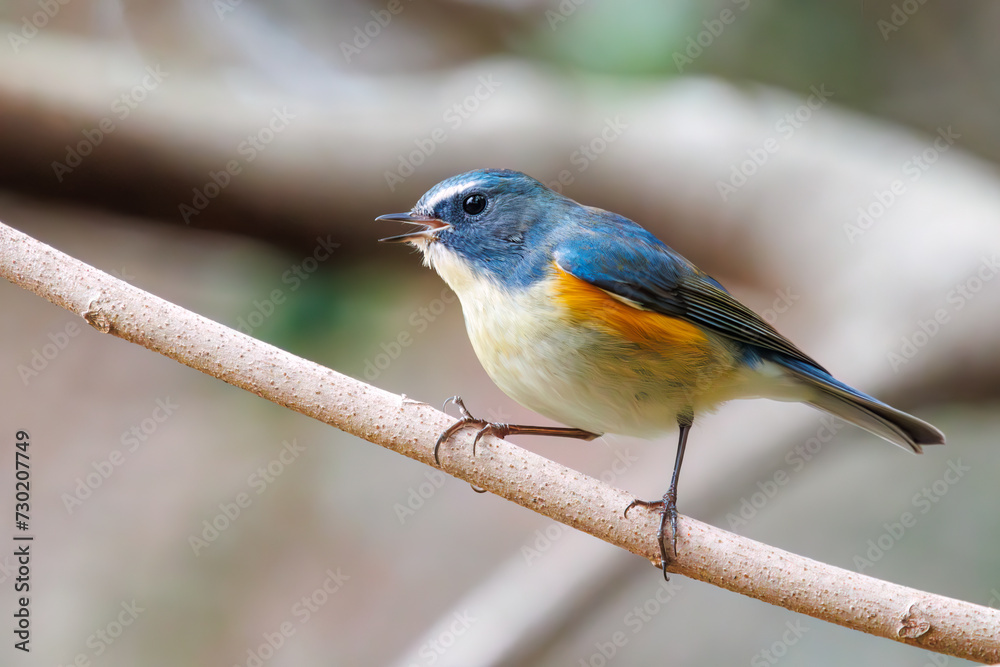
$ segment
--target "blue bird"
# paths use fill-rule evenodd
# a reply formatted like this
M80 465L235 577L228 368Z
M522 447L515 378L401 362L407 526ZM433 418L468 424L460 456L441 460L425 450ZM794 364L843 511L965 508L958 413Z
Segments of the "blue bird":
M463 418L442 434L435 447L436 461L440 444L469 423L481 427L475 441L483 435L539 434L591 439L608 432L649 438L679 426L679 441L669 489L659 501L632 501L624 514L637 505L658 508L661 518L657 534L664 577L669 563L665 524L670 523L669 550L677 556L677 484L689 431L695 418L732 399L757 398L802 402L852 423L912 452L921 453L921 445L944 444L944 435L933 426L842 383L725 290L723 286L636 223L612 212L579 204L521 172L483 168L448 178L427 191L409 213L383 215L376 219L416 224L417 230L381 241L410 243L422 251L424 263L435 269L460 299L469 336L479 360L493 381L515 401L570 428L493 424L474 418L456 396Z

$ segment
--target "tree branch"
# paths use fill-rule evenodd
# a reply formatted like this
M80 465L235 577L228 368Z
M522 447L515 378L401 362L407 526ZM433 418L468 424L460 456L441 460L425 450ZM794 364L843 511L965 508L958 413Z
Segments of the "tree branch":
M128 340L281 405L429 465L433 465L433 444L453 418L429 406L386 392L271 346L136 288L0 223L0 272L6 279L80 316L98 330ZM671 565L671 571L849 628L953 656L984 662L1000 662L1000 611L900 586L808 559L736 535L686 517L680 517L679 556ZM625 520L621 512L632 499L628 494L500 439L486 437L474 458L471 453L471 433L465 432L441 449L445 472L541 514L656 562L659 554L655 534L659 516L650 512L634 512Z

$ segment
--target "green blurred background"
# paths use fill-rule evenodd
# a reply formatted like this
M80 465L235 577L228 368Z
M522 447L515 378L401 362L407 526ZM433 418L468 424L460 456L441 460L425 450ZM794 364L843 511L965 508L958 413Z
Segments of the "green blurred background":
M251 0L7 0L0 10L0 220L159 296L347 374L434 405L459 392L473 411L497 420L540 421L494 388L473 355L454 296L411 250L375 243L399 228L371 221L380 214L404 210L440 179L479 166L518 168L583 202L631 216L709 272L842 379L929 420L947 432L949 444L916 458L801 406L748 400L701 419L692 436L680 499L682 513L846 569L982 604L1000 605L997 430L1000 426L1000 173L1000 5L994 2L658 2L535 1L267 3ZM948 664L919 649L862 635L677 576L668 587L648 563L448 477L92 329L23 289L0 284L3 422L9 449L18 428L31 433L34 548L31 656L3 647L3 665L727 665ZM522 437L518 443L645 498L663 493L673 459L673 435L652 443L610 435L591 444ZM3 607L12 608L12 557L0 558ZM12 479L13 454L0 458L4 479Z

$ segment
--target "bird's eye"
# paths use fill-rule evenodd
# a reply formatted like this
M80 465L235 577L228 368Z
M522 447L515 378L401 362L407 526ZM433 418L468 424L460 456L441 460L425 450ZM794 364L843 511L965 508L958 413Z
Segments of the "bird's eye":
M487 197L479 193L467 196L463 202L463 210L470 215L477 215L485 209L487 204Z

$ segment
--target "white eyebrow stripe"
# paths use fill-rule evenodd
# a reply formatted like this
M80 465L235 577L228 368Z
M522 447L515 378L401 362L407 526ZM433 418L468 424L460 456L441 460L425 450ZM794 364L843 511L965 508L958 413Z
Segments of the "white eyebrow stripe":
M434 198L424 203L426 208L432 210L442 201L450 198L459 193L478 185L481 181L477 180L475 181L463 182L452 185L436 194Z

